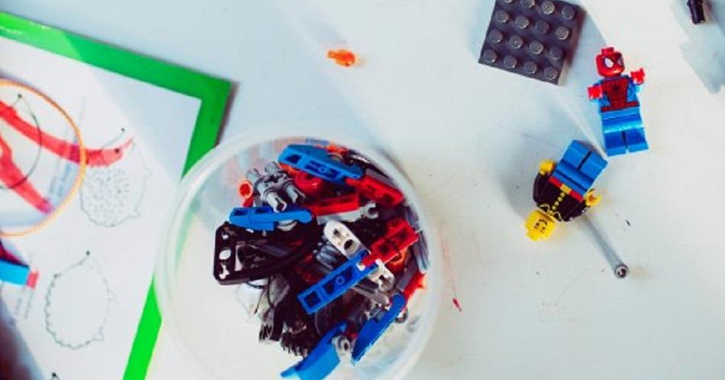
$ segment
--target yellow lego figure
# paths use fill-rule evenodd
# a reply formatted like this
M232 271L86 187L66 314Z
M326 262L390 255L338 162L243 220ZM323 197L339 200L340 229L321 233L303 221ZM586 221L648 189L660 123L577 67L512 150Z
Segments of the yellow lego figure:
M549 237L555 229L557 222L567 222L582 215L587 209L600 201L600 197L594 194L591 185L607 165L606 161L594 151L589 149L577 141L573 141L566 151L561 161L557 164L549 160L542 162L534 184L533 198L537 205L538 209L531 213L525 223L528 237L534 240L543 240Z

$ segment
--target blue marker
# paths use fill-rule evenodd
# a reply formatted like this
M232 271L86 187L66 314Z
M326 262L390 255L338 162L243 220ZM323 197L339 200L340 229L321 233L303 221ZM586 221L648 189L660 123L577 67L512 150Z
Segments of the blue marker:
M18 285L24 286L27 282L30 275L30 268L26 265L22 265L13 263L6 261L0 260L0 282L6 282Z

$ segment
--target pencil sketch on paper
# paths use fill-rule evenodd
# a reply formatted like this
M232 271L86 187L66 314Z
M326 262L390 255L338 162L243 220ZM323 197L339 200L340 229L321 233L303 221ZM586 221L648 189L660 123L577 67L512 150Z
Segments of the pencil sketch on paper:
M100 166L89 169L80 192L80 198L81 208L92 223L104 227L115 227L132 218L139 218L141 214L139 209L145 193L146 185L152 173L146 164L140 151L136 146L132 139L125 138L129 145L124 147L126 151L123 158L111 165ZM115 145L113 141L106 145Z
M58 345L72 349L81 349L95 342L101 342L104 338L103 331L107 323L111 309L111 303L114 298L107 280L97 262L90 253L86 252L85 256L78 262L61 272L54 275L45 298L46 304L44 309L46 330Z

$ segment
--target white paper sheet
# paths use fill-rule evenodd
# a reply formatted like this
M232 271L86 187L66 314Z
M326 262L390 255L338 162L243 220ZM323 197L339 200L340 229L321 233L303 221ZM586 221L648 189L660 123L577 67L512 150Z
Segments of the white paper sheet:
M200 100L102 70L0 37L0 76L32 86L54 99L80 125L87 148L101 148L131 140L133 144L120 160L106 167L90 167L80 191L66 210L49 227L27 237L3 240L40 274L36 290L0 283L0 296L11 316L13 326L25 341L38 366L43 379L69 379L120 380L123 375L152 276L159 236L177 184L180 178L200 105ZM48 157L67 162L47 152L42 152Z

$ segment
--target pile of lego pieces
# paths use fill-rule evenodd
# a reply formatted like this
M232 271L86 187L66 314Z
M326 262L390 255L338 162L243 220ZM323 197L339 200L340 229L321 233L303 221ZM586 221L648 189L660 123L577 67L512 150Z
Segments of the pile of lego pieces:
M262 173L255 169L249 170L239 189L245 207L234 208L226 222L217 229L214 259L214 277L222 285L246 284L261 290L257 313L261 320L260 341L277 342L289 352L303 357L302 361L282 372L282 376L313 380L325 378L340 362L341 357L350 357L353 364L357 363L393 323L406 323L408 303L415 292L423 287L428 266L427 249L414 212L389 178L365 157L354 151L334 146L287 145L276 162L269 162Z

